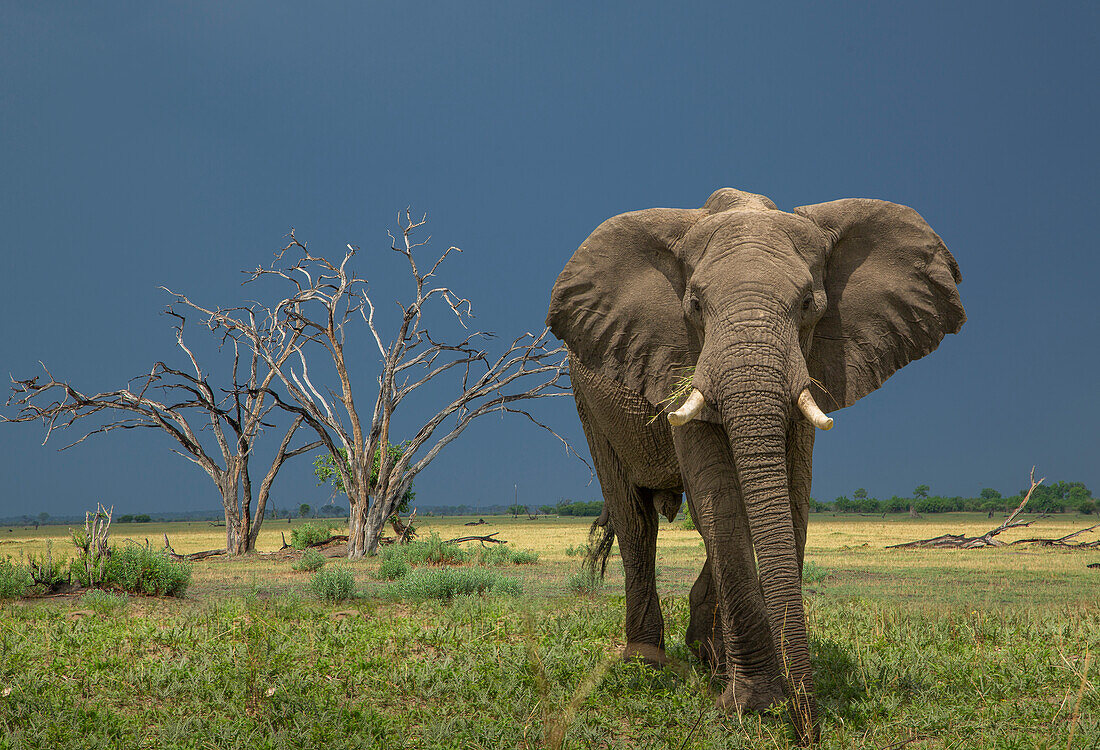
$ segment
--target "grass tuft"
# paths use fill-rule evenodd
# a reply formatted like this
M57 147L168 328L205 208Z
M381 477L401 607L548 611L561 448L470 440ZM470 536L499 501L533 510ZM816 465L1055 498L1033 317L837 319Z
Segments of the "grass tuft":
M315 573L311 581L311 587L316 595L326 602L335 603L344 601L354 598L356 594L356 587L352 573L345 567L337 565L330 567L326 567Z
M602 589L604 582L602 577L594 570L588 568L585 568L575 573L569 575L566 580L567 588L574 593L585 594L592 594L596 593Z
M456 568L441 567L414 570L389 588L389 593L396 598L418 600L427 600L431 599L449 602L459 596L487 593L501 595L519 595L522 591L522 585L520 581L480 567L468 568Z
M295 570L307 572L313 572L318 570L324 566L326 562L325 556L317 550L312 548L307 548L300 559L292 566Z
M536 564L539 556L537 552L517 549L509 545L495 545L479 550L477 554L477 562L483 565L492 566Z

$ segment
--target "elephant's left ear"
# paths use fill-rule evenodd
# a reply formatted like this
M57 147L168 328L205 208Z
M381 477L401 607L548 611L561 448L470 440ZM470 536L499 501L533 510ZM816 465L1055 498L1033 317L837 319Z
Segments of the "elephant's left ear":
M823 276L829 307L815 328L808 364L810 375L821 384L814 387L814 397L826 412L847 406L876 389L899 368L932 352L947 333L958 333L966 317L955 285L962 280L957 263L938 235L913 208L873 199L846 199L796 208L793 212L813 220L831 240Z

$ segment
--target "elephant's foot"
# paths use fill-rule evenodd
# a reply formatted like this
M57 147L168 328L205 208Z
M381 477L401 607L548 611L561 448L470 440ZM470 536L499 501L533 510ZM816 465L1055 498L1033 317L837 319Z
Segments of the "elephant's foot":
M738 677L730 680L723 692L716 701L716 705L719 709L728 710L732 709L739 713L759 713L764 712L783 703L785 699L784 691L776 680L749 680Z
M622 652L623 661L636 660L640 661L648 666L660 668L668 664L669 660L665 653L663 647L637 642L628 642Z

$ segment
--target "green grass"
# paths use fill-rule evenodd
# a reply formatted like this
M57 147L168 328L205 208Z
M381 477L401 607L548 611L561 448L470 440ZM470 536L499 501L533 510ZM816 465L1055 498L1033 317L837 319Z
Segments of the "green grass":
M305 550L298 562L291 566L296 570L306 572L313 572L318 570L326 564L326 557L316 549L310 548Z
M0 748L543 748L561 741L564 748L789 748L792 736L786 720L720 713L712 705L721 687L683 645L688 618L687 595L704 557L697 534L663 522L659 535L658 586L672 666L659 672L616 658L623 645L622 570L614 557L604 586L580 597L569 586L578 561L565 550L585 543L587 519L491 520L501 538L539 553L538 564L488 569L471 566L477 547L457 566L415 565L397 585L425 574L479 571L520 581L522 593L509 595L393 596L394 584L378 580L382 559L341 562L356 598L326 604L311 593L308 576L292 571L293 560L256 557L195 563L192 585L183 599L141 597L98 603L92 594L0 602ZM992 525L984 516L886 520L813 515L807 549L806 608L825 748L1066 748L1073 733L1071 750L1100 747L1100 572L1085 567L1100 560L1100 551L1075 553L1025 549L889 551L884 545L961 529L973 534ZM1086 524L1072 518L1038 521L1027 534L1067 533ZM462 518L423 524L442 539L462 535ZM180 530L168 531L177 550L193 543ZM19 544L7 544L3 553L22 554Z
M469 568L440 567L434 568L415 569L390 586L385 593L392 598L415 600L425 600L432 599L448 602L459 596L488 593L502 595L517 595L522 592L522 583L516 578L504 576L494 571L478 567Z

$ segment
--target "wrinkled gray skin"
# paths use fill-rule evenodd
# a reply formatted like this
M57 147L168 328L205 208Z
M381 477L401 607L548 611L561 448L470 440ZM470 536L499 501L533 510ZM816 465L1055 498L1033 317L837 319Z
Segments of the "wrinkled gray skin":
M723 669L729 681L718 704L738 710L760 710L789 698L792 721L802 743L817 736L817 717L801 588L815 430L794 404L806 387L824 412L840 409L879 387L897 368L934 350L945 334L957 332L966 318L955 287L960 278L957 264L938 236L913 209L879 200L847 199L781 212L765 197L726 188L715 192L701 209L651 209L615 216L598 227L571 258L554 286L547 324L568 345L574 395L626 571L626 655L663 663L664 629L654 575L658 511L673 519L686 492L689 509L705 543L708 558L690 594L691 618L687 639L697 654ZM687 395L669 400L685 377L705 396L707 406L698 419L673 428L666 417Z

